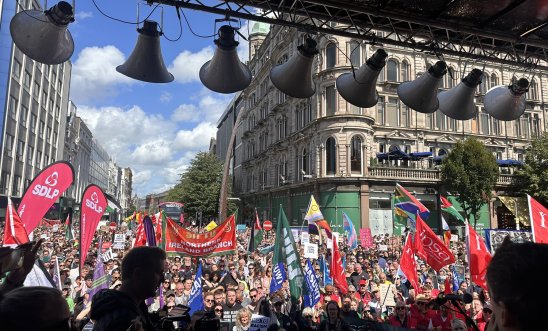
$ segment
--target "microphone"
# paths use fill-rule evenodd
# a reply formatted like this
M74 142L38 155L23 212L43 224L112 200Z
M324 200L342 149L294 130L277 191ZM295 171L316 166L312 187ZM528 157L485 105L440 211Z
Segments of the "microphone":
M466 304L471 303L473 300L473 296L468 293L462 294L464 295L439 293L437 297L434 299L435 301L438 305L442 305L448 301L458 301L462 302Z

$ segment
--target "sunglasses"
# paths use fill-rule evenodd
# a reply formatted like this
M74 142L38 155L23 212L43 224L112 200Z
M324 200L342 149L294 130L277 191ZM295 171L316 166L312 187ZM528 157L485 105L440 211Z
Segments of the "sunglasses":
M205 300L207 303L211 303L215 301L212 299L207 299Z
M257 297L257 295L254 295L250 296L251 299L253 299Z
M215 309L215 312L219 312L222 313L223 311L223 309Z

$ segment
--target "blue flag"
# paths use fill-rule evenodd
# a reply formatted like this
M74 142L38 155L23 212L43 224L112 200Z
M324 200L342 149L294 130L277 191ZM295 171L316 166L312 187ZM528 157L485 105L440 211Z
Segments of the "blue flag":
M344 230L347 234L348 241L347 246L353 250L357 248L358 244L357 234L354 226L352 221L345 212L342 212L343 218L343 226Z
M458 291L460 283L459 278L459 274L453 264L452 266L451 264L450 269L453 275L453 287L452 291L454 292Z
M202 265L203 264L199 263L197 271L192 287L188 304L190 308L189 315L191 315L197 311L204 309L203 299L202 286Z
M304 307L312 307L319 302L320 298L320 287L316 276L315 271L309 259L305 266L305 275L306 289L304 297Z
M287 277L283 263L284 262L280 262L272 266L274 267L273 268L272 275L270 286L270 293L273 293L281 289L284 281L287 280Z
M322 256L318 261L320 266L320 270L323 274L323 279L324 287L329 284L333 285L333 281L330 276L330 272L329 269L326 264L325 258L326 257L322 255Z

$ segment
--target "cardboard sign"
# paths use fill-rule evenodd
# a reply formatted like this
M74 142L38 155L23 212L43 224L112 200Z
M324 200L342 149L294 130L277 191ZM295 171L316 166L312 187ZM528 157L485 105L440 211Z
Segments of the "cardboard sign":
M379 285L380 295L380 299L381 305L385 306L394 306L396 305L395 300L394 291L393 293L394 285L392 284L381 284Z
M316 244L311 243L308 243L304 244L304 257L307 258L318 259L318 245Z
M262 316L264 315L253 314L251 324L248 330L249 331L266 331L268 326L270 322L270 317Z
M379 252L380 251L387 251L388 249L388 245L378 245Z

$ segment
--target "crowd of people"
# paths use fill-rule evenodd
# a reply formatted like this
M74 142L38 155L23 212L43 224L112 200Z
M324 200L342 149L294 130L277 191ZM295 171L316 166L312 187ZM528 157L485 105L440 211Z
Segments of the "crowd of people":
M0 325L7 330L154 330L170 329L209 330L213 328L229 331L254 331L253 320L258 315L268 318L268 330L308 331L313 330L326 331L407 329L449 331L476 330L542 330L539 323L543 320L541 296L547 291L540 281L547 268L548 246L529 243L514 244L507 242L501 246L493 258L487 274L490 292L471 283L466 271L466 255L464 242L452 242L452 250L457 260L457 266L446 267L437 272L421 261L417 261L420 288L412 288L399 271L399 263L404 238L385 235L373 236L374 247L350 249L341 240L340 249L344 259L348 292L344 294L326 278L321 259L311 261L321 288L320 301L313 307L304 307L302 300L292 300L288 281L278 291L270 293L273 253L248 252L250 229L238 233L238 250L233 254L213 257L193 258L186 256L168 256L160 247L132 247L135 230L123 222L114 232L107 226L97 231L92 247L80 271L78 240L66 238L64 226L41 225L33 233L36 244L26 252L22 267L6 274L0 289ZM22 287L25 277L33 267L35 256L56 281L58 289L28 286ZM199 262L202 266L203 309L186 316ZM99 253L103 256L108 288L94 293L94 271ZM111 245L115 233L126 235L125 249L113 249ZM276 239L274 231L265 234L261 247L272 245ZM330 263L330 252L324 242L318 254ZM302 247L297 243L303 268L306 262ZM440 297L438 293L454 294L449 301ZM470 297L470 302L457 301ZM99 237L103 244L99 247Z

